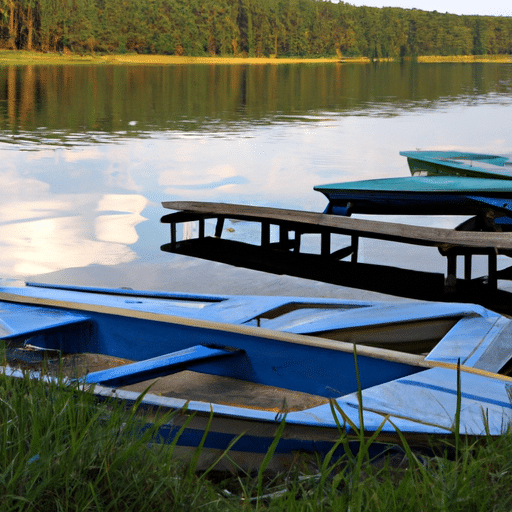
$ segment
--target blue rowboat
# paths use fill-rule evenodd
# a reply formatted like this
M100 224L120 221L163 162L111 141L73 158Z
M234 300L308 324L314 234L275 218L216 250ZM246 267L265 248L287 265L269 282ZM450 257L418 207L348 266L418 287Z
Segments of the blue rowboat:
M484 154L453 151L404 151L399 154L407 158L410 171L413 176L453 176L472 177L492 179L512 180L512 160L507 156L503 156Z
M51 373L53 361L67 377L93 387L98 398L113 397L133 404L151 384L140 405L176 412L171 423L160 428L161 439L167 443L177 438L176 454L185 457L196 448L207 430L199 466L208 466L240 433L244 435L231 447L227 461L249 469L260 464L283 420L285 426L272 460L276 469L289 463L297 452L328 453L343 433L354 434L354 428L363 428L367 437L381 429L376 441L397 443L396 427L414 444L425 442L430 435L445 437L453 434L458 394L461 400L459 432L463 435L499 435L511 425L512 407L509 397L512 326L509 319L476 305L412 302L359 302L330 299L198 295L37 285L0 287L0 336L6 346L7 364L0 371L15 378L30 370L32 378L43 379L40 364L43 360ZM361 389L362 403L358 401L358 375ZM357 349L358 373L355 366L354 345Z
M512 181L495 179L473 178L454 176L415 176L407 177L367 180L314 186L315 190L323 193L328 198L329 203L325 213L340 215L349 215L353 213L411 215L478 215L493 209L499 216L512 216Z

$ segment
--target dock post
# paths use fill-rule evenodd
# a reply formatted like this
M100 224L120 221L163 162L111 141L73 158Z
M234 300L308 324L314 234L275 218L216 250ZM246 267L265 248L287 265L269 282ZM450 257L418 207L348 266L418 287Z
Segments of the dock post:
M205 222L204 218L200 218L199 221L198 237L199 239L203 239L205 235Z
M297 230L295 230L295 236L294 241L293 252L301 253L300 252L301 236L301 232Z
M177 237L176 234L176 224L175 222L171 222L170 225L170 235L171 247L174 251L176 248Z
M325 256L329 256L331 251L331 233L326 231L322 231L321 234L321 255L325 257Z
M444 289L445 293L454 293L456 289L456 284L457 276L456 278L457 270L457 255L452 252L448 252L447 257L447 275L445 281L445 285Z
M466 255L465 253L464 266L464 279L467 280L471 280L472 272L472 255L471 253L467 253Z
M270 243L270 224L269 222L261 221L261 247L269 247Z
M490 252L489 251L488 260L488 284L491 289L496 290L497 288L497 255L495 250Z
M217 222L215 230L215 235L213 235L217 238L221 238L224 225L224 217L219 216L217 219Z
M352 234L351 241L351 245L352 251L351 262L353 263L357 263L358 259L358 258L359 236L353 235Z
M283 250L288 250L289 236L289 232L287 228L282 224L280 224L279 227L279 240L280 248Z

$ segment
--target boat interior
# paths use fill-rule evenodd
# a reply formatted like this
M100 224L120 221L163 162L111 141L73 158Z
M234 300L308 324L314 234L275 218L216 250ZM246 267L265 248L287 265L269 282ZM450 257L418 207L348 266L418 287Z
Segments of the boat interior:
M4 366L62 377L93 385L127 391L144 392L163 397L274 411L288 411L306 409L357 391L359 385L364 389L423 371L439 362L465 365L507 375L512 372L512 331L507 318L477 306L418 302L351 302L332 299L311 299L276 297L205 297L170 294L161 297L128 290L104 295L74 289L68 299L75 302L52 303L51 294L64 295L62 290L38 290L38 301L28 296L36 293L30 288L18 299L4 292L0 299L0 337L4 343ZM211 318L231 318L231 323L217 322ZM357 352L358 374L354 362L354 346ZM101 300L116 307L102 307Z

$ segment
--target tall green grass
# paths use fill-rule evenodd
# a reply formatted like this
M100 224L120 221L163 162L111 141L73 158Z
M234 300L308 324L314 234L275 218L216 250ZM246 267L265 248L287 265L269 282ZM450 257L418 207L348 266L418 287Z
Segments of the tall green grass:
M137 403L129 412L116 403L98 403L92 393L71 387L64 387L57 382L43 383L26 377L19 379L0 376L0 511L31 510L45 512L57 510L103 510L107 511L144 510L195 510L201 504L216 500L214 488L206 481L189 472L173 458L172 447L152 443L159 425L171 419L169 415L159 415L154 428L142 430L145 420L134 413Z
M342 510L397 511L414 510L425 511L512 510L512 437L508 433L495 439L488 436L478 440L470 440L462 436L435 445L431 455L423 455L413 450L402 436L402 442L377 459L371 459L369 448L374 439L365 439L363 431L350 423L336 403L332 402L333 414L343 422L338 424L340 436L337 444L323 460L312 454L298 454L295 463L286 471L276 474L266 470L284 428L284 420L277 428L276 438L259 471L253 474L220 473L213 468L203 473L196 470L201 447L187 465L174 457L172 446L152 443L156 430L139 428L147 421L134 412L137 404L129 411L114 403L99 403L92 394L54 381L47 383L25 378L16 379L0 374L0 511L94 511L255 510L320 511ZM157 417L155 428L173 418L163 413ZM334 449L343 446L348 454L340 459L334 457ZM353 453L348 449L351 439L359 440L360 448ZM352 439L345 434L345 424L353 429Z

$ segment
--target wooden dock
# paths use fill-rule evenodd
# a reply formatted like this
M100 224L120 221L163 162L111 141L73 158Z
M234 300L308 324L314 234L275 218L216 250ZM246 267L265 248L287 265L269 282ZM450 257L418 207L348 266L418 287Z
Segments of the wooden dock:
M271 273L290 275L350 287L423 300L443 300L479 303L493 309L512 313L512 294L498 289L498 279L511 279L511 268L497 272L497 254L512 254L512 234L499 232L477 232L415 226L385 222L364 220L319 213L232 204L179 201L163 202L164 208L176 211L162 217L162 222L170 224L170 243L163 245L162 250ZM410 270L382 265L357 262L360 238L373 239L438 248L441 254L447 258L447 274ZM257 223L260 229L259 245L223 238L225 219ZM488 257L488 275L476 279L472 278L472 256L484 254ZM177 224L198 221L197 238L177 240ZM318 234L319 244L316 254L302 252L301 237L307 234ZM349 236L349 243L341 249L332 250L333 235ZM464 255L464 279L457 279L457 258ZM215 219L214 236L206 236L205 223L207 219ZM271 226L277 226L278 234L276 242L271 240Z

